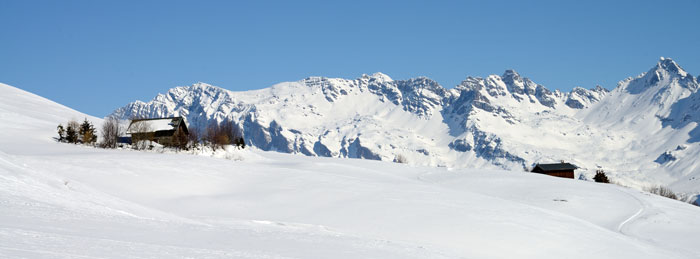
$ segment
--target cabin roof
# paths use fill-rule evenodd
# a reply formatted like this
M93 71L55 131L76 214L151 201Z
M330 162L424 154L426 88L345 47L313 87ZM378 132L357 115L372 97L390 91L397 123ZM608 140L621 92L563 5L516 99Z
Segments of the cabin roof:
M186 124L183 117L169 117L167 118L158 118L140 119L136 119L132 120L128 128L127 129L126 133L130 134L134 133L138 133L136 127L131 127L138 123L146 123L148 126L149 132L176 130L183 122L186 130Z
M568 163L554 163L552 164L538 164L534 167L536 168L538 167L544 171L553 171L570 170L574 170L578 168L578 167L572 164Z

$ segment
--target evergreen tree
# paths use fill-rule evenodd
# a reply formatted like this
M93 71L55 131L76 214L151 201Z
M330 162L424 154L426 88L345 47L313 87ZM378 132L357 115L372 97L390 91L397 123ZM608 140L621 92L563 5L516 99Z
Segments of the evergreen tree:
M236 139L235 137L233 144L241 148L245 148L245 143L243 137L237 137Z
M65 140L70 143L76 143L78 138L76 130L73 127L73 126L69 124L66 129L66 135Z
M95 129L93 125L85 118L83 123L80 126L79 133L83 143L94 143L97 139L97 137L95 133Z
M605 174L603 170L598 170L597 169L596 174L593 179L594 179L595 182L605 183L609 183L609 180Z

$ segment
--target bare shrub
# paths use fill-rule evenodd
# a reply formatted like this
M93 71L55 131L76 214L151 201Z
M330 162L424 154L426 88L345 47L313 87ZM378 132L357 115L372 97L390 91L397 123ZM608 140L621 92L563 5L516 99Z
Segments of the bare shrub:
M243 139L241 135L240 131L236 125L230 120L226 120L220 124L213 122L208 125L205 132L204 139L207 144L211 145L213 149L221 148L225 145L233 144L240 147L244 147Z
M656 186L645 188L645 191L655 194L665 197L678 200L678 196L668 187L658 185L660 186Z
M154 134L150 125L147 121L132 121L129 128L132 138L132 146L134 149L141 150L145 149L151 146L151 142L154 137Z
M174 134L172 139L172 143L169 145L175 148L179 151L180 150L187 149L187 145L189 141L188 136L182 129L183 128L179 127L178 128Z
M205 129L205 130L204 134L202 138L205 144L209 145L216 149L216 141L217 137L218 125L216 122L211 122Z
M112 116L106 118L102 125L101 131L102 137L102 141L100 144L101 147L106 148L116 148L121 129L120 128L120 123L118 119Z
M188 142L189 140L189 146L194 147L196 148L199 144L201 140L201 134L199 129L194 127L189 129Z

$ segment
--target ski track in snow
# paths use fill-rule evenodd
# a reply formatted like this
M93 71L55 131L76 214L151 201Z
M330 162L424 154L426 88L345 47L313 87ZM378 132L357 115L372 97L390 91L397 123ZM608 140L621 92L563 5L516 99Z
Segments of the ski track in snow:
M647 204L635 196L631 194L626 190L619 189L621 193L622 192L634 199L640 206L639 205L639 210L632 215L628 218L620 223L617 228L617 231L621 233L630 236L623 231L623 230L626 225L631 222L639 218L645 211L648 206Z

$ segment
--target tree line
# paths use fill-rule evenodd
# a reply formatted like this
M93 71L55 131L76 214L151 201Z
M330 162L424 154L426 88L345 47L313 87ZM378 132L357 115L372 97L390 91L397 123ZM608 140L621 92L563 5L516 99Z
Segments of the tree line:
M245 148L245 142L243 138L242 133L238 126L229 119L221 123L211 122L202 132L196 128L192 128L188 130L189 134L185 133L181 128L178 128L169 142L163 144L163 146L176 149L177 151L194 149L204 147L210 147L215 150L219 148L223 148L227 145L232 145L241 148ZM125 143L120 143L120 138L125 135L124 129L120 120L114 117L109 117L104 120L100 132L102 137L101 142L97 143L97 132L92 123L85 118L82 124L74 120L69 121L64 128L62 123L57 126L58 140L60 142L78 144L94 145L104 148L116 148ZM148 149L153 147L152 143L155 138L155 134L147 122L134 118L130 121L132 136L130 147L134 149Z
M199 145L208 146L214 149L222 148L227 145L232 145L241 148L245 148L245 142L241 131L237 125L230 120L226 120L221 123L212 122L201 132L196 128L189 129L189 143L195 147Z
M61 124L57 125L58 137L57 141L61 142L72 143L76 144L80 143L87 144L94 144L97 140L97 136L93 124L86 119L81 124L74 120L68 122L65 127Z

